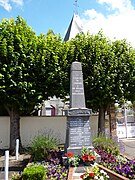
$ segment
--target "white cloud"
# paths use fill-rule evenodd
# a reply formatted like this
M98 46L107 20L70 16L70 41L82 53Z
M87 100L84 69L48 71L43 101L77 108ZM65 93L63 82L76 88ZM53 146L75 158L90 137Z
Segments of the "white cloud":
M131 0L98 0L97 2L101 4L102 5L106 5L103 7L107 8L106 7L110 10L108 15L105 15L102 13L97 12L95 9L86 10L84 13L84 17L82 19L84 27L83 26L84 32L90 31L88 32L92 33L97 33L100 31L99 30L103 29L104 34L108 37L112 39L116 38L117 39L127 39L135 48L135 34L134 36L135 30L134 22L135 16L135 10L131 3Z
M10 0L13 2L17 5L18 5L22 6L23 4L23 0Z
M5 10L10 11L11 11L12 7L12 3L17 4L15 5L22 6L23 4L23 0L0 0L0 6L2 6Z
M133 7L130 0L98 0L98 3L107 5L108 8L109 6L109 10L118 10L120 12L125 12L129 10L133 9Z
M0 0L0 6L2 6L5 10L10 11L12 8L10 4L9 5L9 0Z

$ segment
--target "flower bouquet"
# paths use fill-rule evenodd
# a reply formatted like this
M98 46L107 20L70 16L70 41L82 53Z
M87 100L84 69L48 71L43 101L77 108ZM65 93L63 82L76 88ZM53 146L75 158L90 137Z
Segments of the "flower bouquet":
M70 166L74 166L75 167L79 166L80 158L78 155L74 155L74 153L73 152L70 152L66 153L63 155L67 157L67 161Z
M75 155L73 154L75 153L71 152L66 153L63 155L67 157L67 162L69 166L73 166L76 167L80 165L81 164L85 165L86 166L90 166L92 163L93 165L96 159L96 155L94 151L90 149L87 148L89 147L82 147L81 154L82 155Z
M86 169L85 173L80 176L81 179L86 180L92 180L90 179L98 180L96 179L101 180L105 180L109 179L109 177L105 171L104 170L100 170L100 169L95 162L93 166L92 164L91 167L87 168Z
M94 164L95 160L96 160L96 156L93 150L88 149L87 147L83 147L81 151L82 156L81 154L81 160L83 161L84 165L89 165Z

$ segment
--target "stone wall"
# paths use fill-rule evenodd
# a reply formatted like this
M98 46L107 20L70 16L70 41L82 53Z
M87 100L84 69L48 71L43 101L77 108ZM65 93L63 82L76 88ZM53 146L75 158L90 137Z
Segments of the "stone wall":
M22 144L24 147L30 146L31 142L34 137L38 135L47 133L52 134L59 139L61 144L65 143L66 133L66 121L67 117L65 116L57 116L51 117L43 116L37 117L39 116L32 116L30 117L21 117L20 122L20 132L21 136ZM7 149L9 146L10 128L10 120L8 116L0 116L0 149ZM90 117L90 122L91 132L92 136L95 136L97 132L98 119L97 115L94 115Z

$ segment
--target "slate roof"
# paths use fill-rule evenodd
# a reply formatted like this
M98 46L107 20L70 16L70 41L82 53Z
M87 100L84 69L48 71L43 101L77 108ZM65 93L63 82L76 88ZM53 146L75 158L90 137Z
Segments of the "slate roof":
M75 38L75 36L79 33L83 32L83 28L82 23L80 17L76 14L74 14L71 21L65 36L64 39L64 41L67 41L73 38Z

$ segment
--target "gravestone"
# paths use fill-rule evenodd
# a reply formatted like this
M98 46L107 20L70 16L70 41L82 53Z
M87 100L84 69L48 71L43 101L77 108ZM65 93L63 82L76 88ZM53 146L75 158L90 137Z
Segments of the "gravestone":
M89 121L91 113L91 110L86 108L85 103L84 87L83 82L82 67L80 62L73 62L71 66L70 79L70 107L68 111L67 109L67 120L66 139L66 151L69 152L69 151L74 153L76 154L80 154L82 147L84 146L92 149L92 144L90 130L90 123Z

